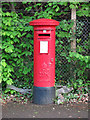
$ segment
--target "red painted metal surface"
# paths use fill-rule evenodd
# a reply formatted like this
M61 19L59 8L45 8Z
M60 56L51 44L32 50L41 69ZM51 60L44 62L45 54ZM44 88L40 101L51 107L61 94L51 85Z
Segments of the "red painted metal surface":
M30 25L34 26L34 86L39 87L53 87L55 83L55 28L58 24L59 26L59 22L55 20L50 19L46 19L42 18L44 19L38 19L30 22ZM40 41L49 41L47 42L48 44L48 52L44 53L40 53L40 48L41 46Z
M38 26L42 25L40 26L45 25L50 25L48 26L52 25L56 25L55 26L59 25L59 22L55 20L42 18L43 19L40 19L34 20L30 22L30 25L34 26L38 25L36 26L40 25Z

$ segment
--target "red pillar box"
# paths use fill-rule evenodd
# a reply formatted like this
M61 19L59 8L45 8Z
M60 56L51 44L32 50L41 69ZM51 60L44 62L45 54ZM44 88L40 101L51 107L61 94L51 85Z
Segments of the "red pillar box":
M58 24L59 26L59 22L55 20L50 19L46 19L42 18L43 19L39 19L31 21L30 24L32 26L34 26L34 79L33 96L33 102L36 104L48 104L53 103L53 101L55 97L55 87L54 89L55 81L55 28Z

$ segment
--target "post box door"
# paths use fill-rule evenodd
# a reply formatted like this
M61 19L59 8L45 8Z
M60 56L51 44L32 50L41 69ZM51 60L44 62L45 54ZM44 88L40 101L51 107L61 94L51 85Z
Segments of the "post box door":
M34 45L35 43L34 48L34 65L35 63L34 67L35 65L34 70L34 81L35 85L34 83L35 86L44 87L46 86L49 87L53 86L55 82L55 40L54 36L52 39L51 37L54 33L54 32L53 30L51 34L51 30L46 31L42 32L44 31L42 30L38 31L34 31L36 32L35 35L35 39L34 43L35 41Z

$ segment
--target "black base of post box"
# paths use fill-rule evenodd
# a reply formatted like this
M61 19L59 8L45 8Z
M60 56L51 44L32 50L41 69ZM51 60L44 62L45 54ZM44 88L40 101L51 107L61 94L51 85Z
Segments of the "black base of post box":
M55 87L38 87L34 86L33 89L33 103L38 104L50 104L54 103L55 95Z

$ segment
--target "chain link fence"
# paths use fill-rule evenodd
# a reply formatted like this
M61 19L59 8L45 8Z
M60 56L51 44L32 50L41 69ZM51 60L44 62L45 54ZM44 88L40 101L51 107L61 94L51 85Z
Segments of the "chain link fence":
M72 63L68 62L68 61L65 56L62 55L62 51L64 55L64 53L67 55L69 55L69 51L71 50L70 46L71 48L71 44L70 42L67 38L63 38L63 40L62 38L63 44L60 48L60 44L62 43L59 43L56 47L56 69L55 67L56 73L56 79L58 84L62 84L64 85L68 83L74 76L74 72L76 69L80 69L80 67L81 67L82 70L82 67L80 66L77 66L77 62L79 61L75 61L76 63L76 65L75 65ZM83 17L81 18L77 17L76 24L76 52L77 52L82 55L85 56L87 56L89 53L88 47L89 37L89 19L87 17ZM84 73L87 74L88 77L88 71L87 71ZM71 66L73 66L72 69L72 74L71 71ZM78 74L77 72L76 74ZM59 49L61 50L58 50Z

